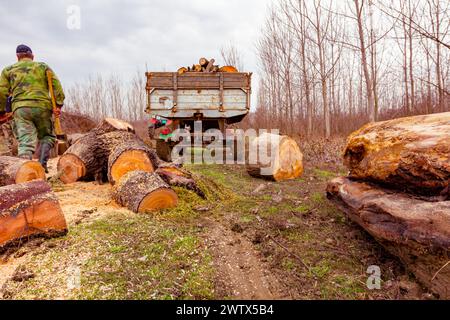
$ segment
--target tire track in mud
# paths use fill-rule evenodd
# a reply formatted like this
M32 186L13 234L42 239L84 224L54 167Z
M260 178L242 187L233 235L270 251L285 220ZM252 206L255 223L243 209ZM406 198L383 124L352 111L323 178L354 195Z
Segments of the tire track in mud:
M204 223L205 231L204 237L207 246L212 253L214 258L214 266L216 270L216 292L219 297L236 299L237 300L279 300L287 298L279 281L269 270L261 260L258 253L251 242L241 234L234 232L219 222L209 219L205 219Z

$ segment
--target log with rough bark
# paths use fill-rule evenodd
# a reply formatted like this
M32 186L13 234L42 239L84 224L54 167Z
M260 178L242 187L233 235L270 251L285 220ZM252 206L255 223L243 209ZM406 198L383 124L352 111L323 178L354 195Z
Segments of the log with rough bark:
M355 222L365 229L393 254L399 257L402 261L421 283L439 295L441 299L450 299L450 201L430 202L402 193L394 192L366 183L354 181L347 178L337 178L328 184L327 193L328 197Z
M358 179L363 179L377 182L389 187L429 196L449 196L450 170L450 112L444 113L404 118L369 124L352 134L349 138L345 153L345 164L350 170L350 177Z
M101 139L100 137L116 132L120 132L118 135L124 134L125 138L134 133L134 127L130 124L121 120L110 118L106 118L97 125L97 127L87 134L69 136L69 141L71 146L64 154L58 162L58 171L62 172L61 179L64 183L72 183L85 178L90 179L99 174L100 168L105 168L103 156L106 153L102 149L103 140L108 138Z
M96 152L98 148L98 137L95 132L91 132L84 136L71 146L59 160L58 162L57 169L60 174L60 179L63 183L68 184L76 182L83 179L87 179L93 177L100 172L101 168Z
M39 162L21 159L19 158L4 156L0 157L0 186L5 186L15 184L22 183L34 180L46 180L45 171Z
M200 66L205 67L209 64L209 60L203 57L199 59L199 64Z
M248 174L254 177L273 180L278 182L288 180L299 178L303 173L303 155L297 143L291 138L287 136L280 136L266 133L252 140L248 145L246 152L246 166ZM266 160L260 157L261 154L260 149L266 151L262 153L267 155Z
M165 165L161 165L155 172L169 185L173 187L180 187L195 192L200 198L206 199L206 195L199 187L191 173L187 171L175 166Z
M151 149L143 142L137 138L133 141L128 141L114 147L109 156L108 165L108 180L113 185L120 180L122 176L131 171L141 170L151 173L158 167L159 161L158 157L155 151Z
M113 198L118 204L123 206L136 213L142 213L175 207L178 202L178 198L175 192L155 173L150 173L143 171L131 171L122 177L120 181L115 186L113 192Z
M133 133L122 131L115 131L99 135L97 130L95 129L84 136L68 149L66 153L58 160L58 171L60 174L60 179L63 183L68 184L83 180L100 179L97 177L106 177L108 164L108 158L111 150L117 145L126 143L128 141L133 141L137 138Z
M62 235L67 232L67 227L65 219L57 198L51 190L49 184L44 181L34 181L0 188L0 251L15 243L20 243L33 236L43 236L50 237Z

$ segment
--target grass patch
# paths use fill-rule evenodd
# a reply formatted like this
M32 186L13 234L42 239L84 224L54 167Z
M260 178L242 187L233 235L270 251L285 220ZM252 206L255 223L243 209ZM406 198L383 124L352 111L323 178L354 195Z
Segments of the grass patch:
M8 291L13 293L11 298L18 299L176 299L214 299L213 270L211 264L211 257L202 245L196 229L188 226L184 227L172 225L156 221L145 215L119 215L96 221L89 225L76 226L66 238L56 241L58 246L53 250L32 258L27 267L35 272L36 276L33 280L20 284L8 282ZM70 271L75 259L81 275L81 288L74 290L68 290L67 281L71 276Z
M240 217L240 221L243 223L249 223L254 222L256 218L254 217L256 216L250 215L244 215Z
M303 205L300 205L294 208L293 211L294 213L305 214L309 213L311 210L310 206L305 204L301 204Z
M317 177L323 180L328 180L336 177L337 175L336 173L331 171L323 170L316 168L315 170L314 168L313 174Z
M308 242L314 239L314 235L306 231L292 230L288 230L290 231L285 231L283 234L289 241L294 242Z
M261 213L261 217L266 218L270 216L275 215L281 211L281 208L278 206L269 206Z
M325 199L325 197L323 193L319 192L316 192L311 195L311 199L314 203L319 204L320 204L324 203Z
M310 268L313 275L321 279L328 275L329 274L331 270L331 266L329 262L326 260L322 261L317 265Z

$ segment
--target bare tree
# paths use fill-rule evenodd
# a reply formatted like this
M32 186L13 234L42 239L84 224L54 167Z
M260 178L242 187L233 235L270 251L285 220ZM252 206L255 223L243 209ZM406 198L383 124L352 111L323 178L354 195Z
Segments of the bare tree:
M223 46L220 51L222 59L223 59L224 63L224 65L235 66L238 70L243 71L244 69L243 59L242 55L239 51L236 46L230 43L230 44Z

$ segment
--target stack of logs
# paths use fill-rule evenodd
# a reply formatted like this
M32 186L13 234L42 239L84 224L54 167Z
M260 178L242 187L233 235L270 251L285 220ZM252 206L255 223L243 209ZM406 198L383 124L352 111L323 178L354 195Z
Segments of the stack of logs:
M405 118L367 125L350 136L343 160L350 171L349 177L335 179L329 183L327 191L329 199L336 203L351 219L363 227L394 255L398 256L419 281L443 299L450 299L450 113Z
M58 173L62 182L67 184L79 181L89 181L96 180L100 182L107 179L113 187L113 199L119 204L135 212L140 213L175 207L178 201L176 193L172 190L171 186L185 187L196 192L201 196L204 196L192 177L190 173L173 164L164 162L158 158L157 154L135 135L134 128L129 124L123 121L115 119L106 119L88 134L77 138L74 143L58 161Z
M217 65L215 65L215 60L213 59L200 58L199 63L195 64L191 67L181 67L178 71L179 74L183 74L187 72L221 72L232 73L236 73L239 71L233 66L226 66L220 67Z
M0 253L9 247L24 242L31 237L41 236L50 237L62 235L67 233L67 225L62 211L56 195L51 191L51 187L45 180L45 172L42 166L38 162L9 157L0 157Z

